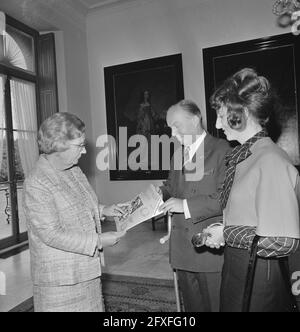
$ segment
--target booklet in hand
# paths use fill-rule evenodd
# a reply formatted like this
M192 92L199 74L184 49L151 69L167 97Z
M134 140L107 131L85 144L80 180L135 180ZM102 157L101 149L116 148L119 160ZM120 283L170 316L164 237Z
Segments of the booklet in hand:
M152 183L147 189L136 196L135 198L128 202L121 204L117 204L124 212L123 216L114 218L115 220L117 231L121 231L128 230L133 227L145 221L150 219L163 213L159 209L163 202L162 198L156 190Z

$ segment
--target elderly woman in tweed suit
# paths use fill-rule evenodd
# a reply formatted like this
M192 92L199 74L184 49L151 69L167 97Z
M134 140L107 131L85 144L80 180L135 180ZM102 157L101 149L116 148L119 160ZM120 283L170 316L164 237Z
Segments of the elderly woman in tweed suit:
M107 206L99 205L97 198L87 179L78 166L76 166L81 154L86 153L85 146L85 124L74 115L67 113L57 113L44 121L39 130L38 139L41 155L35 167L24 182L24 205L27 222L30 251L34 301L35 311L93 311L97 312L104 311L100 278L103 259L103 247L115 245L123 234L118 232L109 232L101 233L100 217L121 215L121 210L117 205Z

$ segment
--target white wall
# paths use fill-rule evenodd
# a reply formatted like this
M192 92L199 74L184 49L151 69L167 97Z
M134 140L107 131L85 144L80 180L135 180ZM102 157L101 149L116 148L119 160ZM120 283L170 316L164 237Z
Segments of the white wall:
M86 123L86 134L88 145L88 153L80 159L80 164L94 187L96 186L94 181L95 177L95 158L93 130L91 113L89 76L86 31L76 30L72 27L66 27L63 31L64 39L65 76L67 91L67 100L65 105L68 109L60 109L60 111L67 111L76 115Z
M86 123L86 139L88 143L88 153L81 158L80 165L83 170L88 177L93 187L96 188L95 179L95 153L91 112L90 100L89 77L88 63L87 42L86 27L72 24L64 20L60 21L59 16L55 16L56 20L54 22L60 31L53 31L55 36L56 59L59 109L60 112L69 112L76 115Z
M91 100L91 115L93 127L94 143L99 135L106 133L106 112L103 67L178 53L183 53L183 66L185 97L196 101L205 113L205 100L202 55L203 48L290 32L276 26L276 17L272 12L273 0L152 0L146 1L141 0L119 7L95 11L88 15L87 27ZM102 202L108 204L129 199L144 187L150 181L130 181L110 182L108 172L100 172L96 170L96 184L97 192Z
M56 61L57 72L58 98L59 106L59 110L61 111L68 110L68 98L67 94L66 73L65 55L64 48L64 35L62 31L54 31L55 39Z
M96 187L95 180L95 153L90 101L89 74L87 44L86 23L83 15L75 20L73 11L71 11L67 21L66 16L58 14L58 8L49 11L49 19L54 27L56 53L57 75L58 86L59 112L70 112L76 115L86 123L86 135L88 143L88 151L87 155L83 156L80 161L80 165L94 187ZM39 16L45 17L44 11L48 8L39 8ZM69 8L62 7L67 15Z

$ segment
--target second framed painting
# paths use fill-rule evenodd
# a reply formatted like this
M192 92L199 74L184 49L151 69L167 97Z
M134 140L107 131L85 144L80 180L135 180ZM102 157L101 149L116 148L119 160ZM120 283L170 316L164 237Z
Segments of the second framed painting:
M162 136L171 134L166 122L166 113L169 107L184 98L182 63L182 58L181 54L177 54L157 58L124 64L117 65L104 68L107 122L107 127L108 135L114 138L116 145L110 149L110 159L115 159L116 169L110 169L110 180L114 181L119 180L143 180L166 179L168 175L168 170L165 170L160 163L157 168L153 169L151 162L151 139L152 135ZM147 143L147 152L142 147L142 154L146 161L141 168L133 169L130 166L130 158L135 155L138 163L142 157L135 153L140 147L138 143L135 147L130 142L130 138L136 135L142 135ZM160 159L163 153L160 146L158 151Z
M273 114L268 124L268 130L271 137L277 144L287 152L294 164L300 171L299 132L300 85L298 81L300 76L300 39L292 34L283 34L274 36L203 49L203 61L205 77L205 88L207 112L207 126L209 131L214 135L223 137L222 132L215 129L216 115L215 111L210 108L209 99L213 93L224 80L239 70L247 67L255 69L259 75L265 76L270 82L277 96Z

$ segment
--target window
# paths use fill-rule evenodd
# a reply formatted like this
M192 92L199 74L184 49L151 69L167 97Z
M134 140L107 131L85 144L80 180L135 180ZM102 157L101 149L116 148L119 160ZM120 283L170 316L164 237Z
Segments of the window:
M7 20L0 25L6 28L0 34L0 249L22 242L27 239L26 226L22 204L22 190L24 178L32 168L38 158L38 148L36 138L38 123L37 113L38 103L37 52L37 48L39 33L7 16L3 16Z

